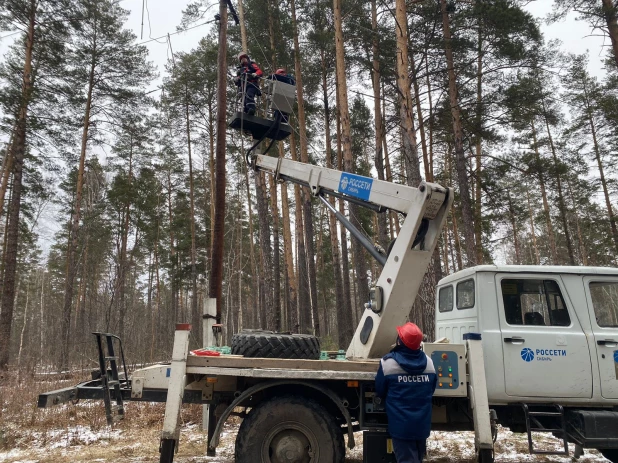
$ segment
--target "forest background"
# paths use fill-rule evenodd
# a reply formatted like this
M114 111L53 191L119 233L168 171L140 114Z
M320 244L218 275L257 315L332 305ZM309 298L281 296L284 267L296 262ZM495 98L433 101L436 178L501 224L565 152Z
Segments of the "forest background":
M246 169L243 152L251 141L232 131L227 131L225 239L213 246L218 32L218 3L204 0L185 5L180 22L159 37L151 27L146 1L139 32L130 28L123 2L104 0L0 0L0 135L0 369L15 367L22 371L91 366L95 360L91 331L110 331L122 336L130 363L169 359L174 324L187 321L193 323L192 346L201 345L201 311L208 289L213 248L224 249L221 313L225 340L244 327L318 334L324 349L346 348L380 267L328 214L326 208L296 186L280 184ZM278 146L278 155L415 186L423 179L455 188L455 204L410 317L432 338L436 281L445 275L472 265L491 263L615 266L618 255L618 228L616 224L616 137L618 133L618 26L612 0L453 0L287 0L242 0L235 3L247 32L230 22L228 33L228 102L235 101L234 57L244 46L267 73L284 66L297 77L299 101L291 121L294 135ZM335 205L384 250L396 236L403 218L393 213L377 214L337 201ZM568 17L593 36L590 58L545 37L543 31ZM189 50L175 50L176 37L200 37ZM157 62L165 54L165 69L157 69L145 46L158 45ZM550 15L533 15L536 4Z

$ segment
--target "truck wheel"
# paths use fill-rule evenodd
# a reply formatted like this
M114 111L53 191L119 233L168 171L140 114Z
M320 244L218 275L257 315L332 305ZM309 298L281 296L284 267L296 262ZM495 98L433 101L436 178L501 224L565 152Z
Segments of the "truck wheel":
M493 463L494 461L494 454L493 450L489 449L481 449L478 451L477 458L477 463Z
M231 351L233 355L243 355L244 357L263 358L304 359L312 359L316 360L320 358L320 346L319 341L315 336L298 334L286 334L264 331L244 331L232 336L232 342Z
M343 463L345 456L344 438L342 429L326 409L313 400L295 396L281 396L272 398L261 403L251 411L241 424L236 440L235 451L235 462L242 463Z
M607 459L611 462L614 463L618 463L618 449L599 449L599 452Z

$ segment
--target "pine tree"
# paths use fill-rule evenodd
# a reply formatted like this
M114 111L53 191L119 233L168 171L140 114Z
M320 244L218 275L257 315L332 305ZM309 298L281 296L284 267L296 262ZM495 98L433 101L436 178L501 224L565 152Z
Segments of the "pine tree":
M9 58L9 68L21 61L20 79L19 83L13 80L15 87L6 89L1 102L5 112L13 118L9 123L10 128L10 141L3 163L2 185L0 195L3 203L10 173L12 173L11 199L8 214L8 224L6 232L6 245L3 257L3 277L0 322L0 369L6 369L9 361L9 344L13 317L21 202L22 204L22 187L25 156L29 148L28 135L31 130L32 119L29 112L37 89L37 72L45 73L44 67L49 66L49 73L62 61L63 47L67 29L67 18L62 15L59 19L56 11L68 11L69 2L58 0L39 1L31 0L25 1L0 1L0 30L24 30L22 38L23 50ZM43 26L49 22L49 27Z
M123 111L130 110L133 103L141 98L144 92L143 85L152 78L152 70L146 59L147 52L144 46L135 46L136 36L122 27L128 13L112 1L79 0L77 8L84 20L80 22L80 28L75 31L67 59L72 72L67 80L66 87L72 89L72 94L67 93L71 106L82 111L82 133L74 208L72 213L71 234L67 256L67 267L63 313L62 318L62 350L59 360L59 366L64 369L68 367L71 336L71 309L73 301L76 272L77 247L79 238L85 166L88 148L92 141L101 140L103 133L97 126L102 124L115 122Z

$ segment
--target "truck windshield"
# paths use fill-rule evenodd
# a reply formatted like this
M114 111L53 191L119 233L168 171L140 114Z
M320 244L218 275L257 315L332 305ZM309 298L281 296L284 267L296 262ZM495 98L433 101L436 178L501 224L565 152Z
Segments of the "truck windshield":
M618 282L609 282L590 282L589 287L596 320L599 327L618 327Z

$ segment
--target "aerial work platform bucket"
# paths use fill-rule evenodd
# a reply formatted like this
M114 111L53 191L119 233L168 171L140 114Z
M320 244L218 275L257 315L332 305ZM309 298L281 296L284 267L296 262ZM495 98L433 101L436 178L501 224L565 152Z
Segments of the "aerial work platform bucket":
M292 132L292 127L286 122L288 117L282 117L293 112L293 108L296 98L296 86L279 81L267 79L263 89L265 97L265 108L256 101L256 107L259 111L254 115L250 115L242 112L244 97L243 91L237 94L235 112L229 123L230 128L243 131L251 134L253 139L260 140L263 138L267 138L278 141L283 140L290 136ZM283 121L277 124L276 119L278 114ZM256 100L261 94L259 92L256 96Z
M277 140L277 141L282 140L290 136L292 132L291 126L287 124L279 124L278 130L271 128L274 122L272 119L268 119L258 116L252 116L248 114L237 111L229 122L229 127L235 129L250 132L253 138L258 140L265 136L269 130L271 131L266 138Z

